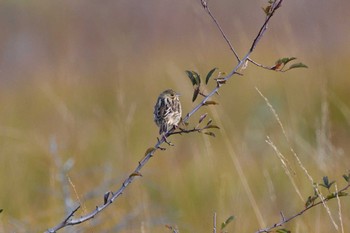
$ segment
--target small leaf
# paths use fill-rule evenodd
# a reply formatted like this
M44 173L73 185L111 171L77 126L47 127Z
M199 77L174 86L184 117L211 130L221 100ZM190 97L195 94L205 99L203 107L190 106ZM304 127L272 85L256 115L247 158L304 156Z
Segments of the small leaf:
M197 86L194 90L193 97L192 98L192 102L194 102L198 96L200 89L199 91L199 86Z
M208 113L204 113L206 114L201 115L199 119L199 124L207 117Z
M270 13L271 6L270 5L266 6L268 7L262 8L265 14L268 16Z
M0 213L3 212L3 209L0 209Z
M291 233L291 231L284 228L276 230L276 233Z
M207 101L202 105L218 105L218 103L214 101Z
M234 220L234 216L230 216L226 221L221 224L221 230L223 230L228 224Z
M197 86L198 85L202 84L201 83L200 75L194 71L192 71L193 75L194 79L195 78Z
M337 193L332 193L330 194L325 198L329 200L337 197L338 196L339 197L346 196L349 194L345 192L339 192Z
M296 57L292 57L288 58L290 57L284 57L286 58L282 58L278 60L277 60L275 64L284 64L285 65L289 62L296 59Z
M344 196L348 196L349 194L345 192L341 191L342 192L338 192L338 195L339 197Z
M323 179L323 183L327 188L329 184L329 181L328 176L324 176Z
M315 200L319 197L317 196L309 196L305 204L306 209L308 207L309 207L314 204Z
M218 126L214 125L209 125L204 128L206 129L215 128L216 129L220 129Z
M148 148L145 153L145 157L146 156L149 154L154 152L155 150L155 148L153 147L149 148Z
M205 83L208 84L208 82L212 75L215 71L217 68L213 68L213 69L209 71L206 77Z
M320 186L322 186L328 189L332 188L331 187L335 182L336 181L329 182L328 176L324 176L323 179L323 184L320 184Z
M344 173L343 177L345 180L345 181L349 182L350 178L350 176L349 175L345 175Z
M196 83L196 79L195 79L193 74L192 71L189 71L187 70L185 71L187 75L190 79L192 83L193 87L194 86L198 83Z
M212 132L204 132L204 134L214 137L216 137L216 135Z
M142 174L139 172L133 172L129 177L137 176L141 176L142 178Z
M328 199L329 200L335 198L336 197L335 193L332 193L328 195L327 194L326 199Z
M305 204L305 207L309 207L312 203L311 200L311 196L309 196Z
M212 121L212 119L209 119L208 124L207 122L207 126L211 125Z
M307 68L309 67L302 63L294 63L296 64L292 64L288 69L288 70L296 68Z

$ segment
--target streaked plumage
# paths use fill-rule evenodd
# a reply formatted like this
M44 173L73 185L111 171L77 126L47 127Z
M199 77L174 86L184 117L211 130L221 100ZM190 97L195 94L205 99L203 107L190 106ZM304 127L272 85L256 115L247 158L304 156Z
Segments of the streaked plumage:
M177 127L181 119L182 110L181 108L181 104L179 99L179 95L174 91L170 89L168 89L161 93L158 98L156 104L154 108L154 120L157 125L159 128L159 134L167 133L167 132L175 127Z

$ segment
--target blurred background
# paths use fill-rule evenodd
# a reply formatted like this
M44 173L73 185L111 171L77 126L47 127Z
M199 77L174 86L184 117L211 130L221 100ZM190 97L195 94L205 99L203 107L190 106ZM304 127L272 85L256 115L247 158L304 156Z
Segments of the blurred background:
M160 92L170 87L180 93L184 115L197 104L191 102L193 88L184 70L195 70L204 77L211 68L218 67L220 72L230 72L237 62L217 29L198 1L175 1L163 0L137 1L123 0L85 1L79 0L46 1L0 0L0 210L0 232L41 232L56 225L79 203L83 206L75 216L84 215L102 203L104 192L117 190L123 181L135 168L147 149L157 142L158 130L153 121L153 107ZM278 58L295 56L310 68L292 70L284 74L262 69L250 64L242 72L245 76L234 76L221 90L220 94L212 99L220 104L203 108L191 118L190 125L196 125L201 114L205 113L222 129L214 131L216 138L197 133L171 137L175 146L163 151L158 151L142 171L143 177L135 180L115 203L91 221L59 231L66 232L169 232L165 224L176 227L182 232L211 232L214 211L219 225L232 214L236 218L227 228L227 232L254 232L280 220L280 210L287 217L301 210L308 196L313 195L312 183L296 159L296 154L314 182L321 182L324 175L337 182L338 189L346 185L341 175L349 172L350 107L349 100L350 50L349 1L296 0L285 1L272 20L267 31L251 58L261 64L272 66ZM241 57L247 52L264 20L262 8L268 4L266 0L209 1L209 6ZM337 201L328 203L334 224L323 206L316 207L285 226L294 232L339 232L333 224L340 226ZM343 224L346 233L350 227L349 198L341 198ZM266 102L256 88L266 97L278 115L282 128ZM206 87L209 92L216 85L212 82ZM266 142L268 136L273 147Z

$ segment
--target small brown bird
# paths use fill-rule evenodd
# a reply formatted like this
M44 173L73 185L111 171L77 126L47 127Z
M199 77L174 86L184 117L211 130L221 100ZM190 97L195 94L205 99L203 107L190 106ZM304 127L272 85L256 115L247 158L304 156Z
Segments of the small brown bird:
M179 95L174 91L170 89L168 89L161 93L158 98L156 104L154 108L154 120L156 124L159 128L159 134L165 134L174 128L177 127L181 119L182 110L181 108L181 104L179 99Z

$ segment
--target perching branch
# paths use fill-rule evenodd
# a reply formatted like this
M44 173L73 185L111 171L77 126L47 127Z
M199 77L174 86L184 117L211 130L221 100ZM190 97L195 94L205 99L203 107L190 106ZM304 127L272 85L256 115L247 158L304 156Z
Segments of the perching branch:
M103 204L96 206L95 210L94 210L89 213L78 218L73 218L74 214L77 212L80 206L74 209L62 222L46 231L46 233L53 233L65 227L79 224L87 221L93 218L109 206L122 194L129 184L137 177L142 176L141 173L142 169L158 149L163 150L165 149L161 147L162 144L167 143L166 138L176 134L195 132L199 132L196 128L192 130L182 130L176 131L172 130L167 133L165 137L161 137L154 146L148 149L144 157L135 169L124 181L118 190L114 192L107 192L101 200L103 200ZM201 0L202 5L207 12L209 14L229 45L232 52L234 53L238 63L229 74L217 80L217 86L195 107L184 117L183 121L185 124L189 122L190 117L202 107L206 105L211 97L218 92L218 91L234 74L238 74L238 69L243 67L246 62L247 61L267 29L267 25L277 9L280 7L283 0L276 0L274 4L272 4L269 15L266 18L246 55L241 59L240 59L218 23L211 13L207 3L205 0Z
M148 161L153 155L157 149L161 149L160 146L165 142L165 138L162 138L156 143L154 148L149 148L146 152L145 157L140 161L138 165L135 169L124 181L119 189L115 193L111 192L107 192L104 196L104 202L101 206L96 206L95 210L94 210L87 214L79 218L75 219L71 219L76 211L81 207L79 206L75 209L60 223L54 227L47 230L46 233L53 233L65 227L79 224L89 220L93 218L102 211L114 202L124 191L129 184L138 176L142 176L140 172L143 167L145 166Z

